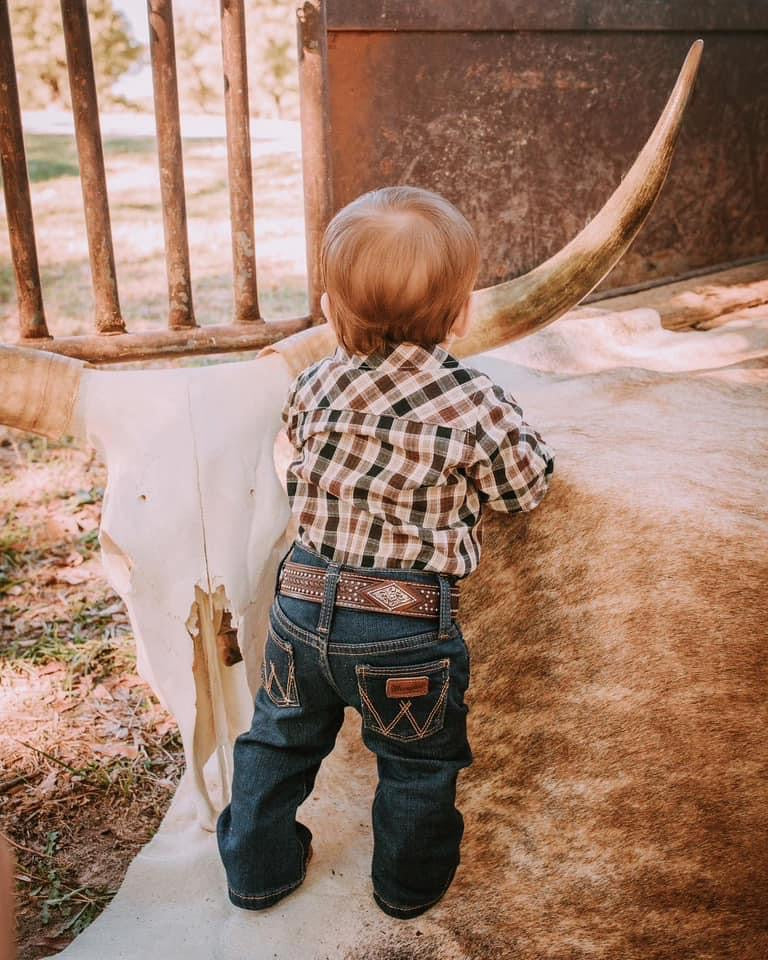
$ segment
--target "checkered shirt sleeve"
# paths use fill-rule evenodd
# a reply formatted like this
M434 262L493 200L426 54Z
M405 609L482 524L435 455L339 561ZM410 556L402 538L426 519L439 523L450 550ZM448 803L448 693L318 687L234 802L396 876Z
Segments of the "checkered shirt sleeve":
M503 512L531 511L538 505L547 491L550 477L554 469L554 454L537 431L524 420L522 408L496 384L491 384L482 404L475 433L476 447L476 459L466 471L476 484L482 499L489 508Z
M294 380L290 388L283 407L282 409L281 418L285 428L286 434L290 442L293 443L291 435L290 420L290 411L294 398L296 390L296 380Z

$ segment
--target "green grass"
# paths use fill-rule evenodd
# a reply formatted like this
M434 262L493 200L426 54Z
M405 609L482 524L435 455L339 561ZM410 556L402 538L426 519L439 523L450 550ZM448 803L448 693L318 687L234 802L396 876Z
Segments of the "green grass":
M135 667L135 653L127 639L132 635L127 624L110 622L116 610L113 603L101 607L83 603L82 605L63 609L60 617L43 620L37 624L33 635L25 635L6 641L3 650L3 659L8 662L25 661L38 666L53 662L62 664L67 669L63 688L70 691L79 678L89 675L97 681L114 673L134 671Z
M44 552L24 545L31 535L31 528L20 525L11 517L0 531L0 598L4 597L13 586L24 585L26 571L40 560Z
M156 162L157 154L156 137L132 137L120 138L112 137L104 140L103 144L105 157L114 156L143 158L150 157Z
M116 892L101 888L79 885L54 863L53 859L58 849L60 836L59 831L50 831L47 836L44 858L35 872L25 871L29 886L29 895L41 899L41 922L45 927L54 921L66 921L59 931L59 935L68 932L75 935L85 929L109 902Z
M45 311L50 332L55 336L86 334L93 330L93 295L77 153L72 136L32 134L25 138L30 173L33 213ZM119 138L104 140L105 165L120 304L129 332L166 327L168 314L164 237L155 137ZM267 319L284 319L307 315L303 197L300 157L276 152L253 157L253 184L256 239L257 282L262 315ZM194 310L199 325L229 323L233 317L233 292L227 163L223 140L214 139L183 140L187 216ZM0 343L17 340L16 299L6 224L0 214Z
M79 165L74 138L66 134L54 135L25 135L25 148L30 180L34 184L62 178L79 176Z
M5 304L10 304L14 298L15 290L13 271L10 263L7 264L0 262L0 310Z

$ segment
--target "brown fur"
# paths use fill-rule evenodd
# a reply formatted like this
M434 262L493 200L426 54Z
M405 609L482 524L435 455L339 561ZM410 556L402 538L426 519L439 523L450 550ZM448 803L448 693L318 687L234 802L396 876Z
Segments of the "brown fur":
M666 372L624 364L566 378L519 369L523 409L557 453L555 478L546 500L531 515L486 516L483 562L464 587L461 619L472 655L469 722L475 762L459 779L459 801L466 823L461 866L448 896L426 916L424 937L416 937L417 922L401 925L399 954L392 946L370 946L355 955L368 960L428 955L428 943L441 955L486 960L564 960L568 958L757 960L768 955L768 786L766 626L768 619L765 392L768 364L765 358L717 368Z

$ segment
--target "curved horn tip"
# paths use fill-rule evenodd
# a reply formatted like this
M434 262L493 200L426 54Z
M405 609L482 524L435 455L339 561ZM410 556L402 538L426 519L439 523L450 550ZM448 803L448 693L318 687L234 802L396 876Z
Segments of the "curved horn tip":
M640 229L661 189L667 174L682 121L697 74L704 42L699 38L692 43L657 123L628 172L601 209L576 237L550 258L520 277L474 292L477 316L474 328L467 336L456 342L453 352L458 356L467 356L520 338L552 322L577 304L605 277L624 253Z
M690 46L683 65L681 72L690 69L697 70L703 51L704 42L702 38L697 38Z

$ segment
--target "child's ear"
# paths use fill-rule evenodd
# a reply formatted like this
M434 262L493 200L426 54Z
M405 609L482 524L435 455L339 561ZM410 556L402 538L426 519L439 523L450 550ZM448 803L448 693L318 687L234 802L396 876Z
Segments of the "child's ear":
M320 306L323 314L325 318L328 323L332 323L330 313L330 306L328 294L324 291L321 297L320 302Z
M468 334L471 323L471 295L465 302L458 314L451 329L451 334L453 338L460 339Z
M337 336L336 328L331 314L330 301L327 292L324 291L321 297L320 304L322 312L328 324L333 332L334 336Z

